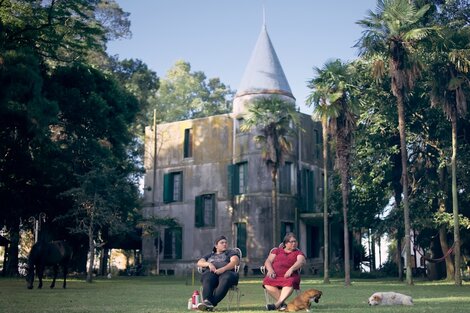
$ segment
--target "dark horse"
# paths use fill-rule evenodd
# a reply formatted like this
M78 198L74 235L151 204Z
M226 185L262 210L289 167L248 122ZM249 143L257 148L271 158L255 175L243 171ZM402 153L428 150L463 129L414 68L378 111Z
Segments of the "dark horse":
M53 279L50 288L54 288L57 275L58 275L58 269L59 265L62 266L64 279L63 288L66 288L66 280L68 265L72 256L72 250L69 244L64 241L54 241L52 242L38 242L32 246L28 259L28 273L26 277L28 289L32 289L34 280L35 268L39 281L38 288L42 288L42 281L44 270L46 266L53 266Z

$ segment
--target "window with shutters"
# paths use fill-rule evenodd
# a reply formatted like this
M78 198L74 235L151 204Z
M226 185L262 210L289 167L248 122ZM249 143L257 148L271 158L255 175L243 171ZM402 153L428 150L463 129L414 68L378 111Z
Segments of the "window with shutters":
M247 245L247 236L246 223L236 223L236 228L237 232L236 239L236 246L241 249L242 255L242 256L246 257Z
M174 227L172 228L166 228L164 234L164 252L163 259L182 259L182 227Z
M283 166L279 168L278 176L279 186L279 193L284 194L290 194L291 192L291 182L292 184L291 178L292 174L291 173L292 163L286 162Z
M314 149L313 154L314 152L314 156L317 160L320 158L320 154L322 151L322 143L320 138L321 138L318 130L316 129L313 130L314 134L314 138L315 142L314 145Z
M182 172L171 172L173 173L168 173L164 175L163 198L164 203L179 202L183 201L183 177Z
M247 189L248 176L247 172L248 164L246 161L241 163L234 164L228 166L228 192L229 196L239 195L242 194L247 193Z
M314 173L311 169L302 169L301 174L300 199L301 197L301 212L314 212L315 204L315 194Z
M195 227L211 227L215 226L215 217L216 201L215 194L205 194L196 197L195 202Z
M246 193L247 189L247 162L238 164L238 194L242 194Z

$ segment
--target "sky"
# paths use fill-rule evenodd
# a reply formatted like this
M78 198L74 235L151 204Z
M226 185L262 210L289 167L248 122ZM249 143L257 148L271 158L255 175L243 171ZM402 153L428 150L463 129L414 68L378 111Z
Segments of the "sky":
M267 30L300 110L310 115L313 109L305 105L305 100L310 92L307 83L314 75L313 67L321 68L327 61L338 58L344 61L357 59L358 49L353 47L361 35L362 29L355 23L367 15L368 10L375 10L377 0L115 0L124 11L130 13L132 38L108 42L108 54L118 55L120 59L140 59L162 79L168 71L179 59L190 63L192 71L203 71L208 78L220 77L220 81L236 91L239 85L263 24L263 7Z

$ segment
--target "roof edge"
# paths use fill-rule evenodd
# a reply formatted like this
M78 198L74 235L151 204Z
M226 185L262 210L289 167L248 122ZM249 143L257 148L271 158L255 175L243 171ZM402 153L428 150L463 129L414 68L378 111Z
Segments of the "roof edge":
M250 90L244 91L240 93L236 93L234 98L236 98L248 95L257 95L261 94L268 95L274 95L272 94L288 96L294 100L296 100L296 99L291 92L283 91L285 90L265 89L260 89L258 90Z

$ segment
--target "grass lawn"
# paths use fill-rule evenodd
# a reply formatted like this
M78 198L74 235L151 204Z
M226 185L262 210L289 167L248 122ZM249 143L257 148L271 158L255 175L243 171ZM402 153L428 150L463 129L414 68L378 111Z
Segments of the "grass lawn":
M46 280L43 289L27 290L25 279L16 279L0 278L0 313L31 312L149 312L187 312L187 301L195 289L199 289L198 281L194 287L183 278L169 277L120 277L109 279L97 279L91 284L78 280L70 279L66 290L60 288L63 282L59 279L54 290L49 289L50 280ZM470 284L466 281L462 287L456 287L452 283L442 282L415 281L415 286L408 286L404 283L393 280L353 280L352 286L346 288L341 280L332 280L331 284L324 285L320 279L304 277L301 285L302 289L315 288L323 291L323 296L318 304L313 304L312 312L345 312L349 313L380 312L416 312L458 313L470 312ZM243 295L241 299L240 312L265 312L264 294L260 278L242 278L239 285ZM388 307L368 307L367 298L375 291L394 291L412 295L415 305L411 307L394 306ZM221 312L228 312L225 300L215 310ZM232 312L236 312L236 306L232 306Z

